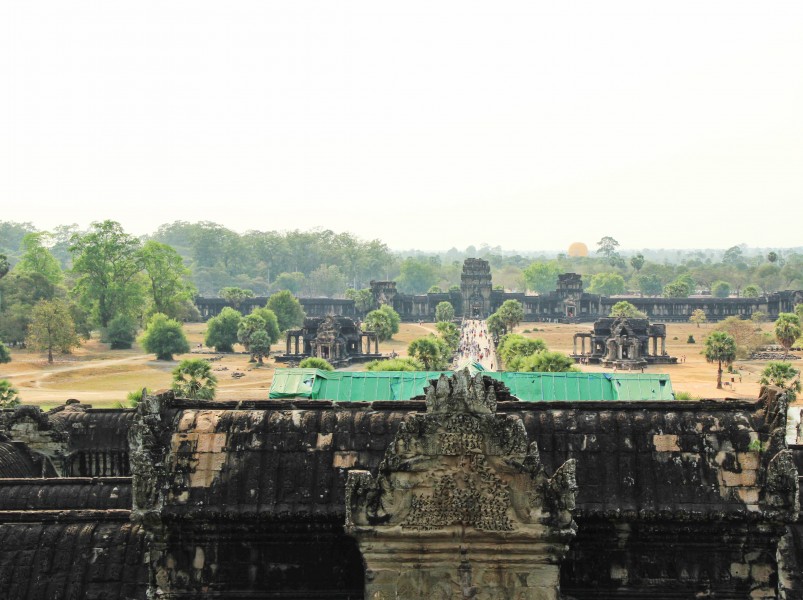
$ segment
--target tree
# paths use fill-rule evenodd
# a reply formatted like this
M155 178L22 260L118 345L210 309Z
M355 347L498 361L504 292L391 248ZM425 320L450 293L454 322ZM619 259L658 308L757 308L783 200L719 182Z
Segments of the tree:
M390 316L387 312L378 309L368 313L363 324L363 331L372 331L376 333L379 341L384 341L392 338L393 332L393 327Z
M208 321L204 344L209 347L214 347L217 352L233 352L233 346L238 340L238 332L240 320L242 317L241 313L230 307L224 307L219 314Z
M756 348L764 343L761 335L755 323L751 320L744 320L737 317L733 316L725 319L716 325L715 329L726 333L733 337L736 343L737 349L737 357L744 358L749 356Z
M5 254L0 254L0 280L9 272L10 268L10 264L8 258Z
M97 324L104 328L107 327L112 318L118 314L132 314L142 305L143 289L142 281L138 276L141 270L140 244L137 239L125 233L120 224L114 221L93 222L91 231L84 235L74 234L71 239L70 251L73 257L73 273L78 276L74 290L83 305L92 313Z
M591 293L609 296L619 295L625 293L625 283L623 277L617 273L606 272L596 274L592 277L589 289Z
M190 349L189 344L180 323L161 313L155 313L150 319L140 341L146 352L156 354L157 360L173 360L173 355L187 353Z
M536 339L527 338L521 335L509 333L505 335L501 338L497 347L497 352L500 358L505 365L512 368L512 363L518 359L540 352L547 350L547 345L542 339L534 338Z
M43 244L43 241L48 234L36 232L38 233L28 233L23 238L21 250L22 250L22 255L19 261L14 268L16 272L24 274L40 274L52 284L57 286L63 279L63 274L60 266L57 260Z
M344 293L346 286L346 277L340 270L337 265L322 265L309 274L306 282L309 294L313 296L321 296L329 298L335 297Z
M613 267L620 262L621 258L618 253L617 249L620 243L612 237L608 236L604 236L597 244L598 245L597 254L602 254Z
M408 355L419 361L423 364L425 370L437 370L446 368L450 354L442 341L431 335L415 339L408 345Z
M729 298L731 291L730 283L721 280L713 283L711 287L711 291L713 296L717 298Z
M0 379L0 409L7 408L11 408L19 404L18 390L12 386L9 380L4 379Z
M270 355L271 347L271 341L267 332L263 330L259 330L252 335L250 339L249 351L254 359L256 359L259 365L264 364L264 359Z
M182 315L184 304L193 299L196 289L189 281L191 273L185 266L182 258L175 249L168 245L150 239L143 246L139 252L140 262L148 283L149 296L153 306L151 311L165 314L172 318L177 319Z
M713 331L705 340L705 345L703 354L709 363L718 362L717 381L717 389L722 389L722 363L730 364L736 359L736 342L732 336L722 331Z
M455 324L450 321L442 321L435 324L440 337L447 345L451 353L456 352L460 341L460 332Z
M435 265L432 262L415 258L407 258L400 264L400 274L396 279L399 291L403 293L418 294L422 294L438 281L438 277Z
M270 343L274 344L280 340L281 332L278 323L278 319L273 311L265 307L255 308L251 314L259 316L265 321L265 325L264 329L268 336Z
M639 273L645 262L645 257L640 253L635 255L630 259L630 263L634 270Z
M570 357L560 352L554 351L543 351L521 358L516 365L516 370L522 372L575 372L578 370L574 365L574 360Z
M767 254L767 259L770 263L774 263L778 261L779 257L777 253L773 251L772 251Z
M779 343L783 347L785 351L783 359L785 360L788 355L789 350L801 334L800 318L794 313L780 313L775 323L774 332L776 338Z
M192 358L181 361L172 372L173 378L172 389L177 396L190 399L211 400L215 398L217 379L212 372L209 362L202 359Z
M0 340L0 364L10 363L12 359L10 352L5 344Z
M487 329L494 339L499 339L505 332L505 325L502 319L498 313L494 313L489 316L486 322Z
M105 332L105 337L112 349L130 349L136 339L137 325L135 320L131 316L121 314L113 318Z
M322 358L314 357L308 357L299 362L299 368L309 368L322 370L327 371L334 371L334 367L326 360Z
M80 345L68 303L61 299L57 298L49 301L43 300L36 304L33 309L26 342L29 349L36 351L46 351L48 355L48 362L53 364L53 352L58 351L64 353L68 353L75 347Z
M759 266L754 275L755 280L761 288L764 294L767 295L776 291L780 288L782 282L781 269L775 264L770 263Z
M237 332L237 339L242 344L246 351L250 352L250 345L252 336L259 331L266 332L266 322L262 317L256 314L251 314L243 316L239 321ZM252 354L252 361L257 360Z
M620 301L612 306L609 316L612 317L637 318L642 319L646 318L646 314L638 309L631 303L627 301Z
M759 297L761 292L759 287L753 284L749 284L742 291L743 297L750 298L755 298Z
M279 291L285 290L290 291L293 295L297 295L305 285L306 279L304 274L300 272L285 273L280 274L272 284L272 289Z
M443 289L439 287L441 286L433 285L427 291L428 294L438 294L443 293Z
M733 265L735 266L743 263L743 253L741 247L737 246L733 246L726 250L723 256L722 262L727 265Z
M420 371L424 370L423 365L417 360L407 357L409 358L403 358L376 360L370 362L366 364L366 369L369 371Z
M496 312L504 324L505 331L510 332L523 320L524 314L523 305L517 300L511 299L505 301Z
M255 297L253 290L230 286L222 288L219 292L220 297L230 304L236 309L238 310L243 302L247 299Z
M524 269L523 274L526 288L539 294L545 294L556 290L558 281L558 277L561 271L560 267L556 264L552 262L534 262Z
M451 322L455 316L455 312L454 308L449 301L439 302L436 308L435 314L436 322Z
M700 309L695 309L692 313L689 319L690 322L696 324L699 329L701 323L707 322L707 317L704 310Z
M647 296L655 296L661 294L663 287L661 279L657 274L643 274L638 276L636 280L640 293Z
M791 402L796 399L797 393L801 391L800 372L787 362L770 361L762 372L758 383L765 385L770 385L782 388Z
M374 307L375 303L373 294L369 288L357 290L351 288L345 291L345 298L355 301L355 310L359 313L366 313Z
M678 279L664 287L664 296L668 298L686 298L691 295L692 290L688 282Z
M304 324L305 315L304 311L299 301L288 290L282 290L271 295L267 303L266 307L274 312L278 320L279 328L283 332L293 327L299 327Z

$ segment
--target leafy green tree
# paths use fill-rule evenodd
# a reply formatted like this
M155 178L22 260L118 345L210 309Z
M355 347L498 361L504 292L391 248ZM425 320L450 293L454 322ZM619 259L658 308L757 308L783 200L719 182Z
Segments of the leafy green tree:
M306 279L304 274L300 272L285 273L287 272L279 274L272 286L275 290L280 291L285 290L291 292L291 294L296 295L301 291L305 284Z
M354 301L355 305L355 310L359 313L366 313L374 307L375 302L373 294L369 288L357 290L351 288L346 291L345 296L346 298Z
M385 305L380 306L378 310L386 314L388 318L390 325L391 336L397 334L399 331L401 319L398 313L390 306L385 304Z
M254 292L249 289L244 289L237 287L230 286L222 288L219 292L220 297L230 304L236 309L238 310L243 302L247 299L254 297Z
M264 359L270 355L271 347L271 340L266 330L260 330L253 333L250 339L249 346L249 351L253 357L257 360L259 365L264 364Z
M783 389L790 401L794 401L801 390L800 371L787 362L770 361L762 372L759 381L760 384L774 386Z
M696 324L699 329L701 323L707 322L707 317L704 310L700 309L695 309L692 313L689 319L690 322Z
M230 307L224 307L219 314L208 321L204 344L209 347L214 347L217 352L232 352L234 344L238 341L238 334L239 324L242 317L241 313Z
M176 250L170 246L153 240L148 240L139 251L139 260L147 280L149 297L152 303L152 312L161 313L178 320L183 313L185 304L192 300L196 290L189 280L191 273Z
M180 323L161 313L155 313L150 319L140 341L146 352L156 354L157 360L173 360L173 355L189 352L190 348L187 339Z
M712 295L717 298L729 298L731 291L730 283L720 280L713 283L711 289Z
M579 370L574 365L574 360L570 357L560 352L547 350L526 356L521 358L516 365L516 370L520 372L574 372Z
M436 308L435 314L436 322L451 322L455 316L455 312L454 308L449 301L439 302Z
M0 340L0 364L3 364L11 362L12 358L9 350L5 344Z
M137 327L136 321L130 316L121 314L113 318L105 332L105 337L112 349L130 349L136 339Z
M717 381L717 389L722 389L722 367L723 363L730 364L735 360L737 348L736 342L732 336L722 331L713 331L705 340L705 345L702 353L709 363L718 362Z
M664 286L664 296L668 298L686 298L691 295L692 290L687 281L677 280Z
M433 294L438 294L443 293L443 291L441 287L436 285L432 285L427 291L428 294L432 293Z
M242 344L246 351L250 352L251 337L258 331L266 332L266 323L264 319L257 314L249 314L242 317L239 321L237 332L237 340ZM252 354L252 361L257 360Z
M379 372L380 371L420 371L424 370L423 364L416 360L408 357L409 358L399 358L383 360L375 360L366 364L366 369L369 371Z
M589 288L589 292L596 294L611 296L623 294L625 291L625 283L623 277L617 273L605 272L593 275Z
M50 301L42 300L34 306L28 331L26 342L28 348L34 351L46 351L48 355L48 362L53 363L53 352L69 353L75 347L79 346L80 342L76 333L68 302L61 299L56 298Z
M647 296L656 296L661 294L663 290L663 285L660 277L655 274L642 274L637 277L636 281L641 294Z
M378 309L368 313L363 324L363 330L376 332L379 341L385 341L392 338L393 332L393 327L390 316L387 312Z
M646 314L638 309L631 303L627 301L620 301L612 306L609 316L614 317L637 318L641 319L646 318Z
M498 339L505 334L505 324L504 322L498 313L494 313L489 316L486 322L487 329L494 339Z
M727 265L731 265L735 266L743 263L743 252L740 246L733 246L726 250L723 256L722 262Z
M775 323L774 332L776 338L779 344L783 347L785 351L783 359L785 360L788 355L789 350L801 334L800 320L796 314L792 313L780 313Z
M18 390L12 386L10 381L5 379L0 379L0 409L7 408L11 408L19 404Z
M435 325L441 339L445 342L451 353L456 352L460 341L460 332L456 325L450 321L441 321Z
M9 272L10 268L10 264L8 258L5 254L0 254L0 280Z
M143 282L138 276L141 270L140 243L136 238L125 233L120 224L114 221L93 222L91 231L84 235L76 234L72 236L70 249L73 259L73 272L77 277L74 290L83 305L92 313L97 324L103 328L107 327L112 318L119 314L133 314L142 306L143 290Z
M288 290L285 290L274 293L268 300L266 307L273 311L277 318L280 330L283 332L294 327L299 327L304 324L305 315L304 311L299 301Z
M617 249L620 246L619 242L612 237L608 236L604 236L597 244L598 245L597 254L603 255L611 266L615 266L622 261Z
M438 277L436 267L430 261L413 258L408 258L403 260L400 266L400 274L396 280L399 291L403 293L422 294L438 281Z
M334 371L334 367L326 360L322 358L314 357L308 357L299 362L299 368L312 368L327 371Z
M517 325L523 320L524 314L523 305L518 300L510 299L504 302L499 308L496 313L502 321L504 325L505 332L512 332L516 325Z
M447 368L450 357L450 353L444 342L432 335L415 339L408 345L408 355L421 362L425 370L441 370Z
M630 263L634 270L639 273L645 262L645 257L641 254L636 254L630 258Z
M340 270L337 265L322 265L309 274L306 283L309 294L313 296L321 296L330 298L339 296L344 293L346 286L346 277Z
M743 297L750 298L756 298L760 296L761 292L760 288L754 284L750 284L745 287L742 292Z
M557 290L558 277L561 271L560 267L556 264L552 262L532 262L523 272L526 288L539 294L545 294Z
M527 338L521 335L508 333L501 338L497 347L497 353L504 364L510 366L511 363L518 359L540 352L547 351L547 344L542 339L534 338Z
M63 279L63 274L60 266L57 260L43 244L43 240L47 237L46 233L29 233L24 236L22 243L22 255L19 261L14 268L15 271L22 274L40 274L52 284L57 286Z
M172 389L177 396L191 399L210 400L214 399L217 385L217 379L212 372L209 362L202 359L192 358L181 361L172 372L173 378Z
M775 263L779 260L779 256L776 252L772 251L770 252L769 252L767 256L767 260L771 263Z
M265 321L265 325L264 329L268 336L270 343L274 344L280 340L281 333L276 315L273 311L265 307L261 307L253 310L251 314L259 316Z
M763 293L767 295L776 291L780 288L782 280L781 269L776 264L769 263L761 265L757 268L754 274L754 279L762 289Z

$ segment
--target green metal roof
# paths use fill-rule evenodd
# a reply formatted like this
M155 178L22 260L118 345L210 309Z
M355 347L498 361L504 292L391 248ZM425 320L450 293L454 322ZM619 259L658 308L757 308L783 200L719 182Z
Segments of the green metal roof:
M673 400L674 396L669 376L665 374L586 373L582 372L556 373L524 372L486 372L483 373L503 382L510 390L512 395L523 401ZM313 369L276 369L269 398L301 397L320 400L346 401L407 400L423 394L430 379L436 379L442 374L451 375L451 371L394 371L378 372L324 371Z

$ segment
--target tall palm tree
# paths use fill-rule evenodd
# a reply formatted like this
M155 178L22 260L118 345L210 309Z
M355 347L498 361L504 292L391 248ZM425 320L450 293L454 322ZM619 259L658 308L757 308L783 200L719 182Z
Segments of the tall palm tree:
M716 331L711 333L706 339L703 354L708 362L718 362L717 383L717 389L722 389L722 363L730 364L736 359L736 343L734 338L727 333L720 331Z
M787 358L789 350L801 334L800 320L796 314L792 313L780 313L776 321L774 331L777 341L783 346L785 351L783 359Z
M180 362L178 366L173 370L173 382L172 389L178 396L193 399L212 400L215 395L217 380L212 373L210 364L202 359L187 359Z

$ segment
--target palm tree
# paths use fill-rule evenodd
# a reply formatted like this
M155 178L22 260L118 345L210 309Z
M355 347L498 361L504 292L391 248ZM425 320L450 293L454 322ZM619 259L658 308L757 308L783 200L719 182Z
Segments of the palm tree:
M794 401L798 392L801 390L801 384L799 376L800 371L796 369L788 362L780 362L770 361L762 372L759 381L762 385L772 385L783 389L790 401Z
M731 364L736 357L736 343L733 337L727 333L720 331L715 331L705 339L705 347L702 353L708 362L718 362L717 383L717 389L722 389L722 363Z
M202 359L187 359L180 362L178 366L173 370L173 380L172 389L178 396L193 399L212 400L215 395L217 380L212 373L210 364Z
M783 359L787 358L789 350L801 334L800 320L796 314L792 313L780 313L776 321L774 331L777 341L783 346L785 351Z
M572 372L577 371L574 365L574 360L570 357L560 352L544 350L526 357L521 360L519 367L521 371L534 372Z

